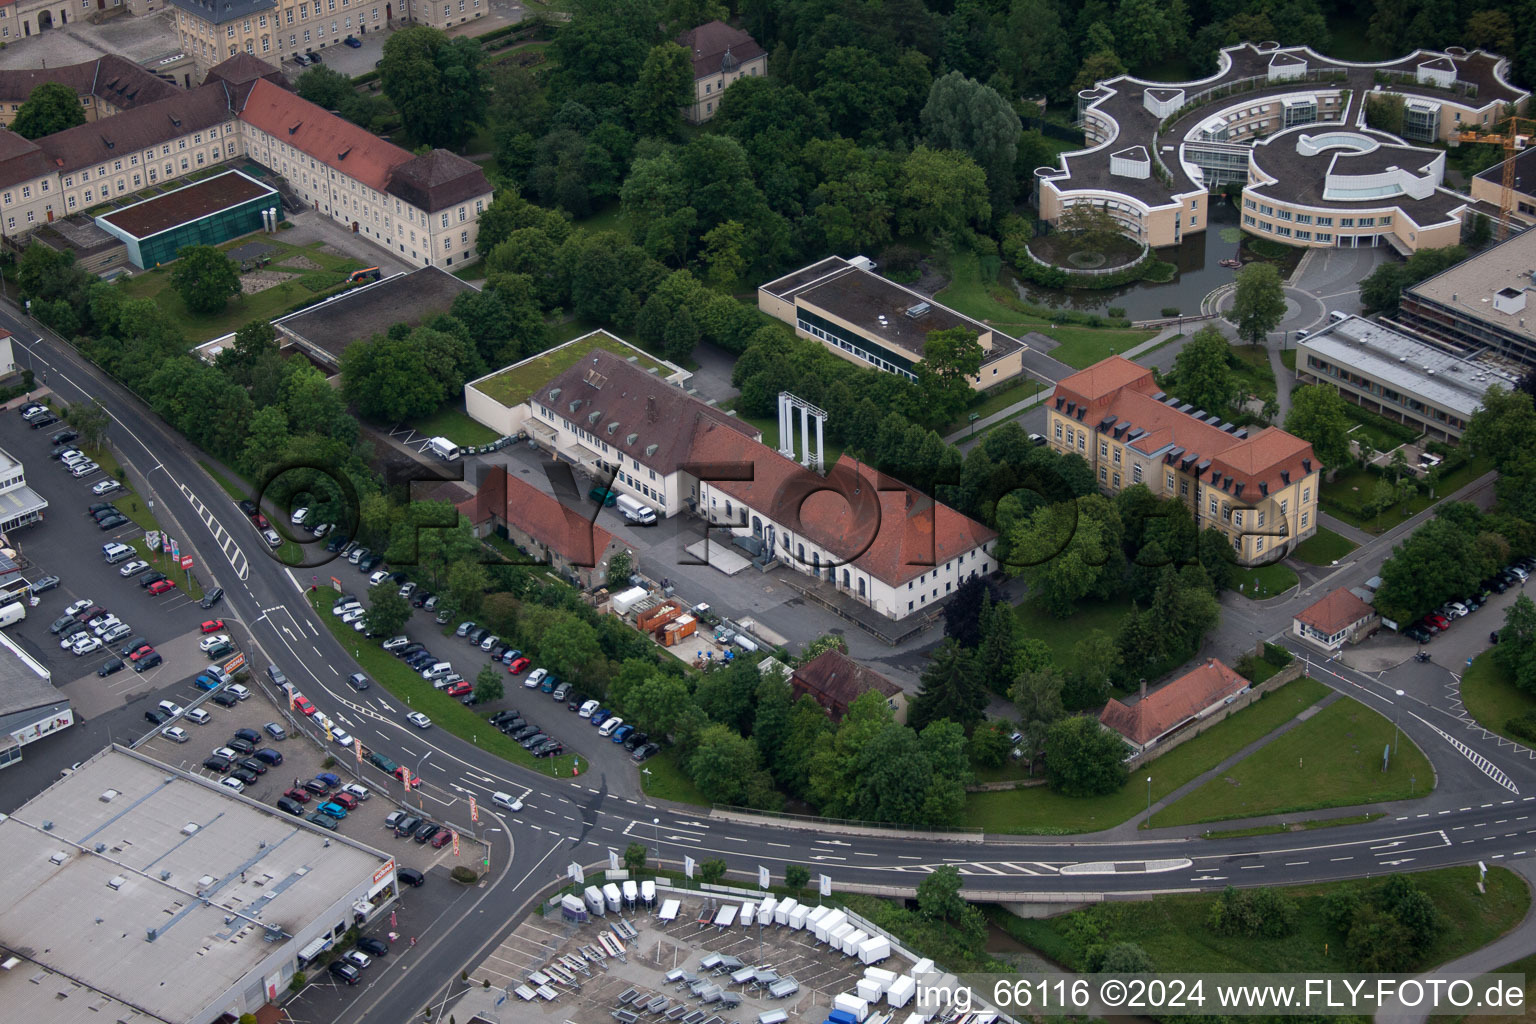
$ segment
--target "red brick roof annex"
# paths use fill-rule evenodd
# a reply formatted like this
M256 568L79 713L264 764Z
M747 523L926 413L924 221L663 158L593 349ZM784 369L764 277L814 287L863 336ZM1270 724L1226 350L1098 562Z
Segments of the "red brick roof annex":
M1342 586L1297 614L1294 618L1304 625L1310 626L1325 636L1331 636L1364 619L1369 618L1375 614L1375 610L1346 588Z
M1153 691L1130 706L1112 698L1101 712L1099 723L1117 732L1138 746L1144 746L1193 717L1206 708L1248 688L1250 682L1219 660L1210 659L1203 665Z
M813 695L826 698L823 702L842 708L848 707L861 694L872 689L889 698L902 692L899 686L881 674L853 660L834 648L826 651L793 671L792 679L799 682Z
M507 473L505 466L491 467L481 483L474 498L459 504L457 508L477 526L494 516L519 529L561 556L567 563L579 567L595 566L603 560L603 555L615 541L614 535L591 520L589 511L573 509L528 483Z

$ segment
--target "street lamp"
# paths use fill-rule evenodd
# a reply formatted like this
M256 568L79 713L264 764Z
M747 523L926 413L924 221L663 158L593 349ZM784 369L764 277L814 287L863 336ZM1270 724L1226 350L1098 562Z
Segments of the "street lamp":
M1146 777L1147 787L1147 810L1146 827L1150 828L1151 800L1151 790L1152 776Z
M418 771L416 774L417 779L418 805L419 809L424 809L423 799L420 792L421 774L421 770L424 766L424 763L430 756L432 752L430 749L418 760Z
M1395 757L1397 753L1398 745L1400 710L1400 706L1395 710L1394 721L1394 732L1393 755ZM1405 693L1402 689L1397 689L1395 692L1396 697L1400 699L1404 697Z
M483 866L488 869L490 861L490 843L489 834L503 831L497 827L492 827L484 830L486 852L483 861Z
M659 870L661 862L659 847L659 817L653 817L653 842L655 846L656 854L657 869Z

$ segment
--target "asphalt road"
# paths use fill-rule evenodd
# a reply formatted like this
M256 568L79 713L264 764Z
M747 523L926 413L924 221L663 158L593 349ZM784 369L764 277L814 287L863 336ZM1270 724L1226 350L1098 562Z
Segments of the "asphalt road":
M178 435L65 344L50 337L35 348L36 369L66 402L89 394L113 415L111 437L121 461L146 483L163 523L227 593L223 617L241 621L257 675L270 660L317 705L365 743L424 774L423 798L440 819L468 822L467 796L476 793L486 828L490 792L502 789L525 797L522 814L494 818L490 874L472 898L455 901L386 972L378 972L339 1019L405 1024L452 976L510 929L526 905L563 877L567 863L599 864L633 840L658 850L670 867L686 856L725 859L738 878L754 878L760 864L780 879L787 863L807 864L842 887L912 887L937 865L955 864L973 892L1030 898L1086 892L1148 893L1251 883L1290 884L1516 857L1536 849L1536 765L1519 748L1491 739L1427 700L1397 697L1393 673L1372 676L1320 665L1315 676L1395 718L1435 765L1440 787L1409 810L1365 825L1274 836L1211 840L1161 829L1132 839L996 837L980 842L895 834L843 834L716 817L700 809L668 806L610 794L602 773L558 781L503 762L441 730L418 731L404 722L405 711L377 688L357 695L343 681L357 666L311 612L303 594L313 570L293 571L273 560L222 490L204 474ZM37 325L1 307L0 322L21 340L38 337ZM46 740L27 749L28 759L53 757ZM364 780L378 791L389 786L370 768Z

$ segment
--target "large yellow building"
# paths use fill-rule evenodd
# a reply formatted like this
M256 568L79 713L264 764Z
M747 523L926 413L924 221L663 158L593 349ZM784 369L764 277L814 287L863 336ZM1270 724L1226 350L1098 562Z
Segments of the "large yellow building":
M1316 532L1321 468L1309 443L1273 426L1252 434L1167 396L1157 386L1151 371L1117 355L1061 380L1048 407L1047 439L1056 452L1078 454L1090 464L1101 490L1110 495L1141 484L1160 497L1178 498L1189 507L1199 530L1212 526L1227 537L1239 562L1253 565L1274 561Z
M683 108L684 117L693 124L711 119L717 111L725 89L740 78L767 75L767 53L748 33L715 20L681 34L675 41L689 53L694 73L694 97L691 104Z

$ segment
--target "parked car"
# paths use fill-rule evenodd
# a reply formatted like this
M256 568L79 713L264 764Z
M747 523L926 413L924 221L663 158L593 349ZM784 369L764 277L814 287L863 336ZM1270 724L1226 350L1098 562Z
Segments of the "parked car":
M168 591L176 588L176 584L172 581L167 579L162 579L151 585L148 589L149 594L153 596L158 596Z
M117 480L111 478L107 478L92 485L91 490L93 494L98 496L106 494L118 489L122 486Z
M306 820L334 832L337 828L339 823L338 819L317 811L307 816ZM334 974L336 968L346 966L339 963L333 963L331 966Z
M59 586L61 581L59 577L55 575L46 575L31 584L30 588L30 592L35 595L55 588Z
M97 673L98 677L105 677L119 671L124 667L124 663L122 659L114 656L106 661L98 668Z
M166 579L165 575L157 570L151 570L143 575L139 580L139 586L146 589Z
M365 936L358 939L356 944L358 948L376 958L386 955L390 948L388 944L382 940Z
M124 565L119 571L120 575L124 577L131 577L143 572L149 568L149 562L142 560L133 560Z
M285 729L280 723L274 722L268 722L263 725L263 729L272 737L280 741L286 739L287 734Z
M293 800L299 803L307 803L311 798L311 794L305 789L301 787L293 787L284 791L283 796Z
M408 721L419 729L427 729L432 725L431 720L424 714L420 712L412 712L406 716Z
M199 603L201 608L205 610L210 609L222 600L224 596L224 589L219 587L215 587L205 592L204 596Z
M659 745L652 743L647 743L635 749L632 755L632 761L636 763L640 763L646 760L659 751Z
M1448 629L1450 625L1450 620L1441 614L1432 612L1425 616L1425 619L1437 627L1439 630L1444 631Z
M294 698L294 705L297 710L307 716L311 716L316 714L317 709L307 698L302 695L296 695Z

